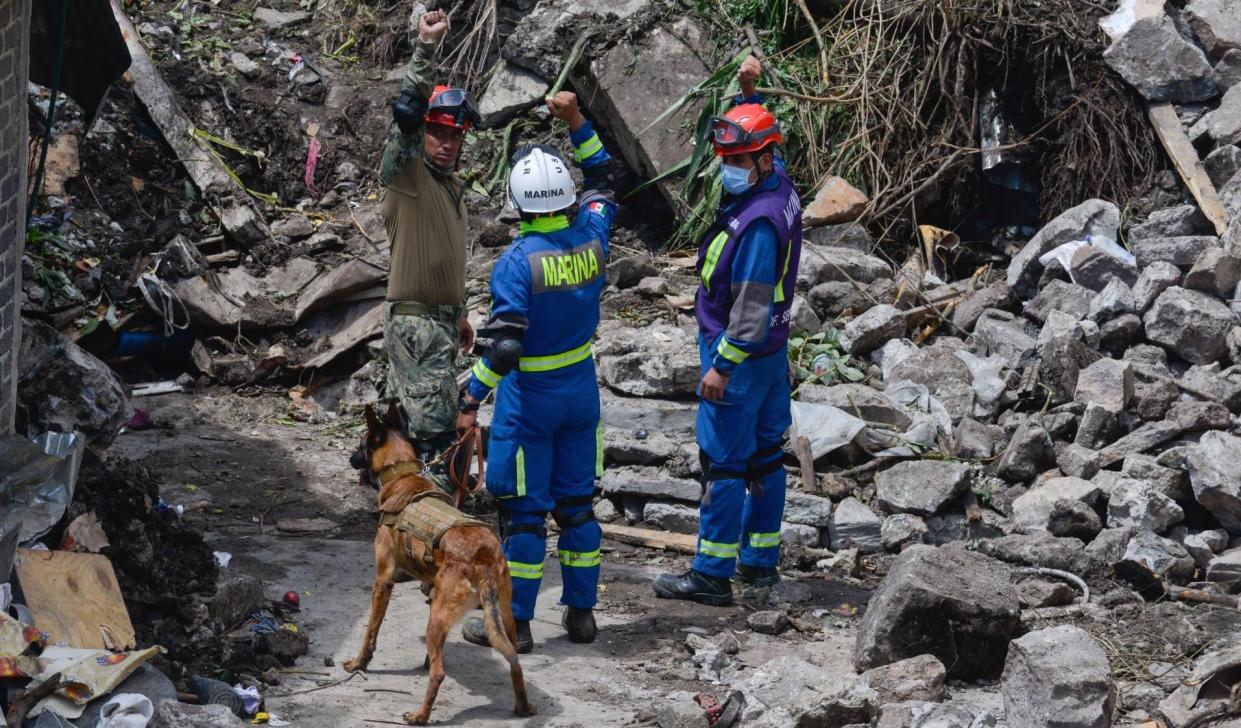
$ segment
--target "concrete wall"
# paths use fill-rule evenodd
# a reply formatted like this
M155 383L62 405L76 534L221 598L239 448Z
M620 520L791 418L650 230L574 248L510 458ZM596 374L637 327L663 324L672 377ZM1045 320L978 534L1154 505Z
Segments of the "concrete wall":
M19 291L21 283L20 261L24 244L28 131L27 94L30 0L0 0L0 435L12 432L16 396L17 362L19 339Z

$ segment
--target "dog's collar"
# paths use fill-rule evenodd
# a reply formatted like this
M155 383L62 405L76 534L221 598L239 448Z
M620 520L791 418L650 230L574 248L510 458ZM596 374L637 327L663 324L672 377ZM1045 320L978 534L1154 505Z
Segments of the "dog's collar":
M406 475L413 474L421 475L424 471L421 463L417 461L409 461L388 466L380 470L376 477L381 488L388 482L395 479Z

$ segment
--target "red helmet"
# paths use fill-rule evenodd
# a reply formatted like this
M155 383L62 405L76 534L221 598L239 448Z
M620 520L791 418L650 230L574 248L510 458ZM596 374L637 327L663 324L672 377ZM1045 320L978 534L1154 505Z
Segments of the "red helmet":
M425 123L442 125L467 130L481 118L476 106L470 94L465 90L442 85L435 86L428 103L428 108L425 118Z
M731 109L722 117L712 117L709 132L717 157L745 153L756 152L772 144L784 142L784 137L775 116L760 104L741 104Z

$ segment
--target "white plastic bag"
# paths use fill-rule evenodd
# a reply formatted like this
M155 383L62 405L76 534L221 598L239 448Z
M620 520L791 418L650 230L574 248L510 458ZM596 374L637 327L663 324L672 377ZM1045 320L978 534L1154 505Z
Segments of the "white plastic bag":
M866 426L864 421L830 405L792 401L791 408L793 423L794 437L805 436L809 440L812 455L816 459L842 447L852 441Z
M1001 374L1005 363L1002 357L995 355L985 358L979 357L968 351L960 350L955 352L955 356L966 364L972 375L972 387L975 393L974 415L981 417L987 417L994 413L998 401L1005 389L1005 382Z

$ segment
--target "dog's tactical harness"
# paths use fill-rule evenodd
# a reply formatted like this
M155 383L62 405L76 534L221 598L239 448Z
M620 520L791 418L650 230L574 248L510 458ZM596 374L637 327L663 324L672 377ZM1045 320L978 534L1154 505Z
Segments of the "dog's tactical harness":
M487 523L467 516L454 508L452 496L434 488L416 494L399 512L381 512L380 526L389 526L424 544L424 560L430 564L434 563L433 553L445 533L453 528L471 526L489 527ZM413 473L422 473L421 467L411 463L411 468L393 466L380 473L380 481Z

